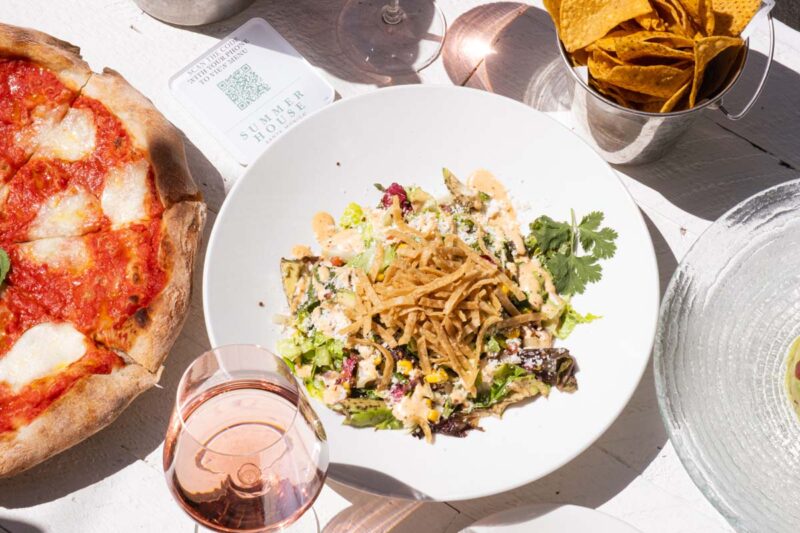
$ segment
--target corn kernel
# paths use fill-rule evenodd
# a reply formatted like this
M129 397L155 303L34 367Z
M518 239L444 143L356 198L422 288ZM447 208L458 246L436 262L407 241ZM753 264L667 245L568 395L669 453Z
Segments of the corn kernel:
M378 281L383 281L385 277L383 272L381 272L377 274L376 279Z
M501 286L501 290L503 293L504 294L509 294L510 290L510 288L506 285L505 284Z
M404 243L400 243L397 247L397 249L398 251L408 246Z
M520 336L520 329L518 328L514 328L506 333L506 337L510 339L517 338Z
M440 417L440 412L434 409L430 409L427 414L427 420L434 423L438 421Z
M342 387L347 391L349 392L351 390L351 386L350 383L345 381L345 382L342 383Z
M373 358L373 364L376 366L380 365L380 364L382 361L382 357L379 355L375 355Z
M429 374L425 375L425 381L432 384L441 383L447 381L448 377L447 373L444 369L440 368L438 370Z
M412 362L408 360L401 360L397 362L397 368L398 372L402 374L407 375L412 371L413 367Z

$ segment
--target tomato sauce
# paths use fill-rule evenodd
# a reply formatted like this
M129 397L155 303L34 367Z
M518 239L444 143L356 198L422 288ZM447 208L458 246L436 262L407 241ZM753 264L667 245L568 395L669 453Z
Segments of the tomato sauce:
M28 423L40 414L68 391L83 377L94 374L109 374L115 369L124 366L124 361L111 351L101 349L95 346L90 346L85 355L80 359L55 376L49 376L33 381L18 391L14 391L7 383L0 383L0 435L15 430Z
M13 293L22 292L28 300L57 319L73 323L78 330L90 336L94 335L99 329L108 329L120 326L138 310L149 305L166 284L166 274L159 264L158 254L161 237L161 221L157 220L142 224L137 224L124 229L90 234L83 237L88 253L87 266L78 270L51 267L50 265L33 262L23 254L19 246L9 247L12 269L8 277L9 289Z
M95 200L88 216L82 226L83 233L100 230L108 227L110 222L102 213L100 202L108 173L111 169L145 158L144 153L135 147L130 136L119 119L100 102L91 98L81 96L75 100L73 107L77 109L87 109L93 114L96 130L94 151L85 158L75 161L68 161L60 159L42 159L35 157L22 167L8 184L8 194L5 204L0 209L0 242L20 242L26 240L27 230L41 208L51 197L69 190L73 192L77 190L89 193ZM151 167L148 176L149 193L145 199L147 214L152 218L159 217L164 210L156 194L153 171Z
M60 107L63 108L61 114L65 113L74 96L73 92L63 85L53 73L26 60L14 59L2 59L0 63L0 183L7 181L16 170L25 163L33 147L30 143L19 144L16 137L27 128L31 128L28 134L32 136L36 133L31 127L38 118Z

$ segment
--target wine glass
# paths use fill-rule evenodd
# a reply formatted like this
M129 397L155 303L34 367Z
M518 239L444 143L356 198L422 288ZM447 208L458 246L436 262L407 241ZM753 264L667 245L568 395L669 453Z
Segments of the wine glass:
M344 53L360 68L377 74L390 75L412 74L421 70L435 60L441 50L446 31L446 22L443 14L434 0L348 0L339 15L338 28L339 42Z
M328 465L328 448L324 429L284 362L268 351L256 346L234 345L214 349L201 355L186 370L179 383L176 401L164 444L163 464L168 485L174 497L191 518L203 526L217 532L272 531L318 531L315 513L305 513L312 505L324 484Z

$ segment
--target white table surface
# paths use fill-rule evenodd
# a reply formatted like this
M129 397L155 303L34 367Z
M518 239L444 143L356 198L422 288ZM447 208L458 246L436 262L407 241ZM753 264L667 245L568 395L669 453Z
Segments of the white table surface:
M667 438L658 410L651 367L622 415L598 442L564 468L532 484L492 497L449 503L418 503L375 497L329 482L314 506L323 532L455 532L486 515L521 504L561 502L596 508L621 519L647 533L718 532L732 530L692 483ZM334 25L342 0L258 0L247 11L231 19L199 29L172 27L147 16L129 0L3 0L0 4L1 22L39 29L80 46L86 59L97 72L107 65L119 71L183 131L192 172L210 207L207 235L227 191L245 169L230 157L173 98L167 86L167 78L253 15L266 18L333 84L342 99L399 82L359 73L339 54ZM189 362L208 347L200 292L201 254L189 320L171 354L159 388L146 392L111 426L80 445L18 477L0 482L0 526L11 532L103 533L113 531L192 532L194 526L168 495L161 468L161 444L177 381ZM728 122L719 112L705 111L671 155L654 164L616 169L647 217L657 254L663 289L681 257L709 223L738 202L760 190L800 176L800 34L777 22L776 60L764 95L751 115L739 122ZM502 27L488 57L446 55L409 82L456 84L478 87L523 100L570 126L571 116L555 97L535 84L551 75L556 59L551 28L544 11L527 5L466 0L438 0L452 26L458 28L469 22ZM744 84L753 85L764 57L745 72Z

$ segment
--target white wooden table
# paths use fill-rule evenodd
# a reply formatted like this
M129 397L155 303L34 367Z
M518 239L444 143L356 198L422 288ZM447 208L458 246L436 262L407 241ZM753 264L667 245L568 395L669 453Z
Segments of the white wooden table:
M529 502L565 502L596 508L626 521L647 533L712 532L731 531L728 525L693 485L668 440L658 412L652 371L648 370L625 412L597 443L562 469L526 487L492 497L449 503L418 503L373 497L329 481L314 508L324 533L359 531L454 532L491 513ZM259 15L273 24L335 87L342 99L398 82L357 72L338 51L334 24L342 0L259 0L247 11L231 19L199 29L172 27L143 14L130 0L3 0L0 4L1 22L36 28L78 45L96 72L107 65L119 71L184 132L192 173L202 187L210 209L207 234L228 189L244 171L173 98L166 84L169 77L247 19ZM177 381L189 362L208 347L200 292L201 255L190 316L169 360L159 388L146 392L109 428L58 457L14 479L0 482L0 526L14 533L49 531L85 533L118 531L191 532L194 526L168 495L161 468L161 445ZM800 176L800 34L777 22L776 60L766 91L753 113L740 123L727 122L718 112L706 111L672 154L652 165L616 169L647 217L657 253L663 291L678 261L709 223L742 199L769 186ZM544 11L527 5L466 0L439 0L458 39L463 28L475 24L498 29L497 37L489 43L492 53L483 57L482 47L462 41L462 55L447 54L410 82L457 84L479 87L522 100L569 125L572 116L543 81L552 76L556 58L552 32ZM745 72L745 84L752 86L759 73L755 67Z

